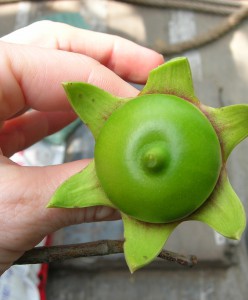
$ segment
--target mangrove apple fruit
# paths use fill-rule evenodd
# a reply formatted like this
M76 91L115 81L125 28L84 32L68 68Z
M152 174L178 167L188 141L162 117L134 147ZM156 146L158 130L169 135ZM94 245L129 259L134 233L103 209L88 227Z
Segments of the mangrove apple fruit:
M181 57L172 60L155 69L150 73L147 83L139 95L133 98L118 98L90 84L77 82L64 83L64 88L72 106L83 122L88 125L96 141L94 160L81 172L72 176L57 189L47 207L62 207L66 208L85 207L100 205L112 207L120 211L124 225L124 251L126 260L131 272L151 262L160 252L169 236L177 225L185 221L196 220L204 222L223 235L229 238L239 239L245 227L245 214L242 204L229 183L225 166L227 159L234 147L248 135L248 105L243 104L217 108L212 108L201 104L195 95L188 59Z

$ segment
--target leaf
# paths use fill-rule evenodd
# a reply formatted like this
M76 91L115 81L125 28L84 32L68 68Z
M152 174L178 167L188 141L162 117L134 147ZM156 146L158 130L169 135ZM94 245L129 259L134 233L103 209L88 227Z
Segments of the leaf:
M81 208L94 206L101 205L105 206L114 207L114 206L108 199L101 187L96 175L94 161L92 161L85 169L78 173L72 176L67 180L56 190L47 207L52 208L52 207L69 208Z
M187 58L183 57L179 57L171 60L164 64L151 71L146 84L140 94L169 94L174 95L194 103L198 105L199 101L195 95L194 90L191 72L190 66Z
M239 104L237 105L233 105L219 108L215 108L205 107L210 119L218 134L221 141L222 146L223 150L223 158L225 162L232 151L235 147L237 145L248 136L248 104Z
M141 222L126 215L122 213L122 217L124 225L124 234L125 238L124 247L125 258L131 272L132 273L138 269L148 264L157 257L157 256L161 251L166 241L172 232L179 223L157 224Z
M244 209L242 204L240 200L234 191L229 181L225 170L224 169L213 193L203 206L199 209L193 214L188 218L191 220L195 220L203 222L207 224L215 230L224 236L228 238L235 239L240 239L246 225L246 217Z
M73 108L80 118L90 129L96 139L100 131L105 122L114 111L129 100L115 97L107 92L93 85L87 83L77 82L69 82L65 83L62 83L68 98Z

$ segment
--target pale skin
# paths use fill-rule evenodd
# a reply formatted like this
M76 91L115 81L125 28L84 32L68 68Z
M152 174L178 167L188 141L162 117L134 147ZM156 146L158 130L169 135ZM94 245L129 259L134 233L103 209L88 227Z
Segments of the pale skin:
M138 91L127 82L145 83L150 70L163 63L163 57L155 52L119 37L74 28L64 24L42 21L12 33L0 39L0 221L0 275L6 270L26 251L32 248L46 236L65 226L86 222L113 220L119 217L117 212L109 208L103 207L98 207L83 209L49 209L45 207L56 188L66 179L83 168L88 164L87 159L55 166L39 167L20 167L8 158L20 150L24 149L48 135L57 131L73 121L76 117L67 100L60 82L67 81L81 81L93 84L117 96L124 97L131 97L137 95Z

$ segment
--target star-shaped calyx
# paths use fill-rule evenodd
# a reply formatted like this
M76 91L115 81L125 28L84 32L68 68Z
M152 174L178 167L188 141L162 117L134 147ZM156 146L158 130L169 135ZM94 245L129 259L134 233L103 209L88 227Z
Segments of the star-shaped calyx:
M152 71L145 86L138 96L133 98L118 98L95 86L86 83L76 82L63 83L63 85L71 105L80 118L90 129L96 141L94 160L83 170L68 179L55 192L48 207L79 208L102 205L111 207L120 211L124 225L124 251L126 260L131 272L148 264L157 257L171 233L181 222L193 220L202 221L224 236L233 239L239 239L245 227L245 214L242 204L230 184L226 172L226 162L233 148L248 135L248 105L243 104L217 108L212 108L201 104L195 95L190 68L187 58L175 58Z

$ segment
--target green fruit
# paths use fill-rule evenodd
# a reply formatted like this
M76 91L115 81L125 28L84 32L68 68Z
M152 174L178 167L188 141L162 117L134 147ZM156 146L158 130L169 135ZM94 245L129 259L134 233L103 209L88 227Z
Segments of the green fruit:
M140 96L127 103L112 114L103 127L96 141L95 154L95 162L97 175L105 192L113 204L123 212L141 221L156 223L165 223L181 219L189 215L202 205L214 189L219 176L222 162L220 144L215 131L206 116L194 105L178 97L171 95L155 94Z
M226 166L227 159L235 147L248 136L248 104L240 104L217 108L208 107L200 102L195 94L189 64L187 58L176 58L153 70L139 96L132 98L122 98L116 97L97 87L86 83L74 82L65 83L64 86L68 99L82 121L89 127L96 141L95 157L85 169L69 178L57 189L47 207L76 208L85 208L95 206L105 206L119 210L124 226L124 251L126 260L131 272L143 267L156 258L174 229L180 224L186 221L199 221L208 225L223 236L239 240L246 226L246 215L242 204L229 182Z

